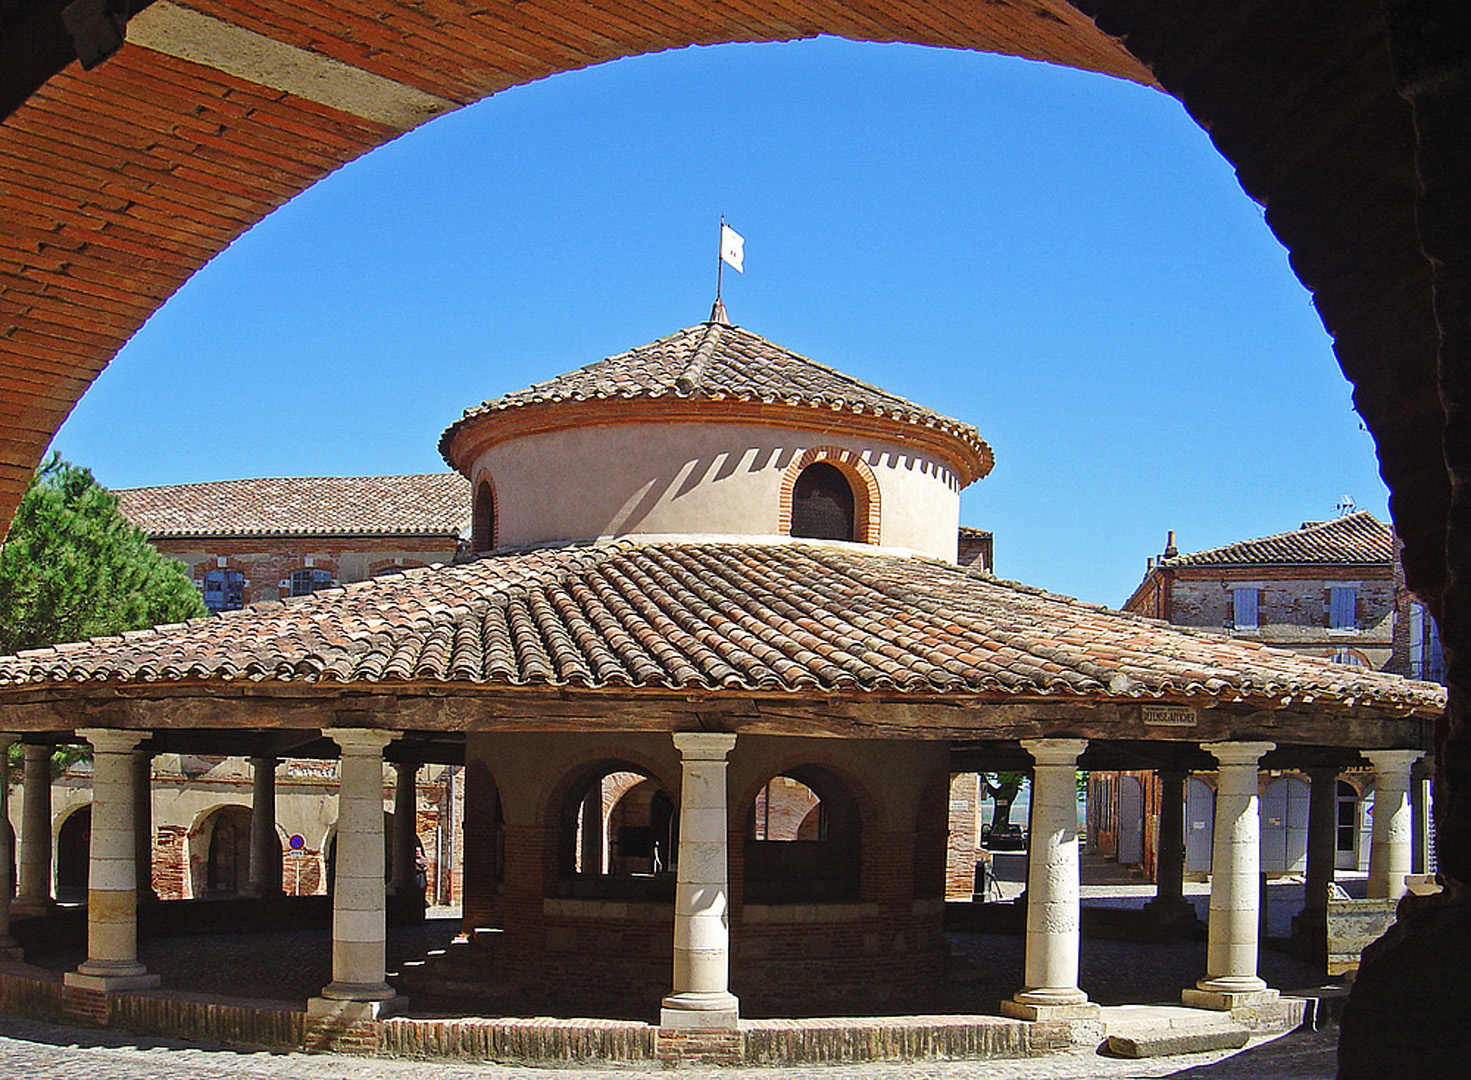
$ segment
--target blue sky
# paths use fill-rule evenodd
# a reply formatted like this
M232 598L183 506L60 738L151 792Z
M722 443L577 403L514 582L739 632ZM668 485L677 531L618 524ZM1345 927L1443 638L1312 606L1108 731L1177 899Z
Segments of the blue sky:
M1106 604L1122 603L1171 528L1186 551L1279 531L1330 515L1343 495L1387 518L1376 461L1309 297L1226 162L1173 98L1133 84L1036 63L970 53L822 39L785 45L698 48L626 60L516 88L419 129L345 167L256 226L182 288L112 362L59 433L54 446L113 487L255 476L396 473L440 470L437 436L465 407L704 320L713 298L719 214L746 236L746 274L726 273L725 297L732 320L788 347L974 424L997 451L995 472L963 494L962 523L994 530L999 574Z

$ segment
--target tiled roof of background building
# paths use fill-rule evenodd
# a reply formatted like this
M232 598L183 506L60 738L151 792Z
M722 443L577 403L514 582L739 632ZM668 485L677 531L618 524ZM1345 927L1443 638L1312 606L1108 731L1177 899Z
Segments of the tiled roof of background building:
M1303 564L1307 565L1389 563L1394 557L1392 528L1366 511L1360 511L1328 521L1306 523L1297 530L1163 559L1159 565L1169 567L1196 565L1281 564Z
M488 556L468 564L411 571L207 619L0 658L0 693L66 684L68 693L90 682L208 680L370 683L405 681L458 684L668 688L692 691L859 691L1019 695L1090 699L1311 697L1316 700L1434 709L1444 703L1441 688L1132 616L926 559L822 542L620 542Z
M944 431L970 446L989 465L992 453L975 428L852 377L771 342L744 328L712 322L686 328L650 343L470 408L441 436L440 450L447 454L451 439L461 426L478 417L541 404L585 400L669 398L773 402L880 415Z
M116 491L122 513L155 539L203 536L300 535L417 535L458 536L468 525L470 514L470 484L456 472L397 476L263 478L124 489Z

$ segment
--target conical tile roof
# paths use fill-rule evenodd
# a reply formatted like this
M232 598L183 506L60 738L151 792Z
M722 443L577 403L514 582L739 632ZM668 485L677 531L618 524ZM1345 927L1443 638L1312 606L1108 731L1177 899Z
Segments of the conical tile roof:
M493 415L569 402L650 400L737 401L776 404L868 415L942 431L961 443L975 459L974 474L983 476L992 466L992 452L974 427L852 377L774 343L744 328L710 321L686 328L660 339L471 408L442 434L439 449L452 466L460 467L450 456L453 437L467 425Z

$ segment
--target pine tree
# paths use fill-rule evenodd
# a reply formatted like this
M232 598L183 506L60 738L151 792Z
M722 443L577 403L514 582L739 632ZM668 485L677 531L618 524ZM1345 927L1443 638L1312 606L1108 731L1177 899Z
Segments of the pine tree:
M65 462L55 453L35 474L17 511L11 530L0 549L0 655L207 615L207 610L181 563L159 554L142 531L121 515L116 497L98 484L89 471Z

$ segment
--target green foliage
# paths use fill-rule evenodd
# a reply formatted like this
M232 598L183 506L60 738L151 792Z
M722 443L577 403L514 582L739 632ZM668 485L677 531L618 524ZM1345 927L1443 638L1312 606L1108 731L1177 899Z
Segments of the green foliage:
M55 454L37 471L19 507L10 532L0 550L0 655L207 615L201 597L179 562L165 557L150 545L142 531L120 515L116 498L97 483L88 470L69 464Z
M1026 772L996 772L981 774L982 796L990 795L994 801L993 826L1009 823L1011 810L1016 798L1027 778Z

